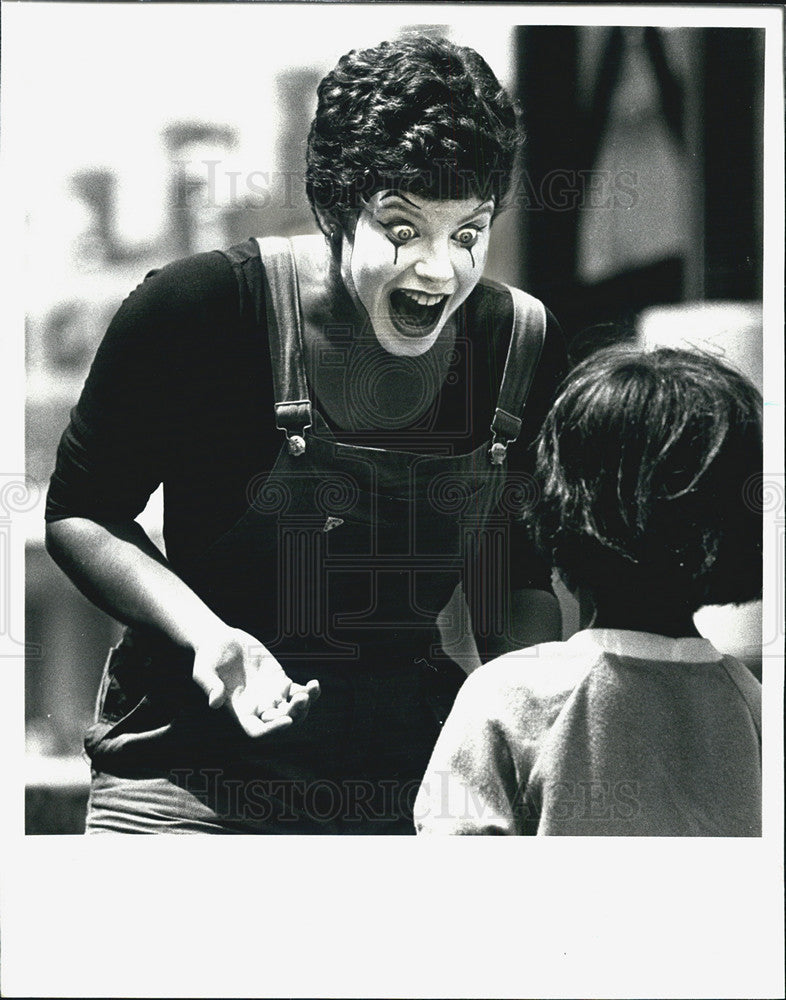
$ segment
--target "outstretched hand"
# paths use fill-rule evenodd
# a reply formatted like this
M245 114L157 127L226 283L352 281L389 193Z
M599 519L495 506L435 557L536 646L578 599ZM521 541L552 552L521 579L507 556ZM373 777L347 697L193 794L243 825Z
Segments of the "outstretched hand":
M227 703L246 734L252 737L268 735L303 720L320 692L318 680L311 680L305 685L295 683L287 675L279 663L256 638L239 629L228 628L195 646L193 679L206 693L209 706L216 709Z

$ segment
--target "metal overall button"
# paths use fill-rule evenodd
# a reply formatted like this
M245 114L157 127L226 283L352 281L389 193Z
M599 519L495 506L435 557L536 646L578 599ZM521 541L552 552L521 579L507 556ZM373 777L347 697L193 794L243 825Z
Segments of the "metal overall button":
M505 461L507 449L507 443L496 441L490 447L489 453L491 464L500 465Z
M306 443L303 437L298 435L287 436L287 442L289 453L294 456L300 456L306 451Z

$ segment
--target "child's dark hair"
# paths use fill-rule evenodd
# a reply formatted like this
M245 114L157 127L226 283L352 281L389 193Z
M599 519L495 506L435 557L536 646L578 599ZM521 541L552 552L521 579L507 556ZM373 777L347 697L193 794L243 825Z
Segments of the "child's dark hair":
M516 152L522 140L516 108L484 60L471 48L457 46L444 39L415 34L368 49L346 53L318 87L318 107L308 137L306 190L320 227L324 225L317 212L346 231L351 231L357 211L374 192L386 188L408 191L429 198L494 198L497 213L509 187Z
M693 610L707 604L741 603L758 597L761 589L761 512L751 500L753 484L762 471L761 397L744 377L708 355L669 348L647 352L630 347L614 347L599 351L578 365L564 382L538 439L536 474L541 494L530 515L537 546L550 557L570 589L627 596L643 588L677 596Z

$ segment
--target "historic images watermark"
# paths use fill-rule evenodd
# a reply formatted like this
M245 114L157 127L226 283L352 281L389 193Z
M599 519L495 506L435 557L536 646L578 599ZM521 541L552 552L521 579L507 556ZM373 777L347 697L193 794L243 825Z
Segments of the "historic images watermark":
M243 778L232 775L219 768L180 768L171 772L171 778L180 790L193 797L195 806L205 808L221 822L264 827L265 823L294 827L305 824L316 827L337 824L343 827L378 823L381 827L404 817L413 816L416 824L428 817L419 814L415 803L421 784L420 780L329 778ZM555 781L539 789L540 799L549 801L549 814L554 819L586 823L587 832L592 832L592 823L612 820L623 824L639 817L642 807L640 783L634 779L604 780ZM432 822L448 822L452 825L494 823L499 814L493 803L480 797L474 790L463 786L457 795L456 783L449 771L429 773L428 787L423 787L421 794ZM540 808L521 791L507 807L514 813L518 822L537 821Z
M305 186L305 175L301 170L256 169L246 170L236 169L223 159L205 158L201 159L181 159L173 161L175 205L181 208L204 209L221 207L263 211L269 209L291 210L300 203ZM528 211L562 212L586 209L630 210L639 205L641 180L637 170L622 167L612 170L554 168L536 180L525 168L515 173L504 204ZM446 164L420 176L421 186L435 197L473 197L474 176L461 171L455 172ZM378 189L379 178L359 178L350 194L359 205ZM410 186L416 190L419 182L411 181Z

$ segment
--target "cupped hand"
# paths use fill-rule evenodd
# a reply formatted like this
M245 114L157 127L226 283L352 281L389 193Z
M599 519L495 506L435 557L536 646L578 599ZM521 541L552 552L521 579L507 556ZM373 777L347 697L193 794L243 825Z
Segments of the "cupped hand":
M268 735L303 720L320 692L318 680L311 680L305 685L295 683L287 675L279 663L256 638L243 630L226 627L194 645L193 679L206 693L209 706L216 709L227 703L246 734L253 737Z

